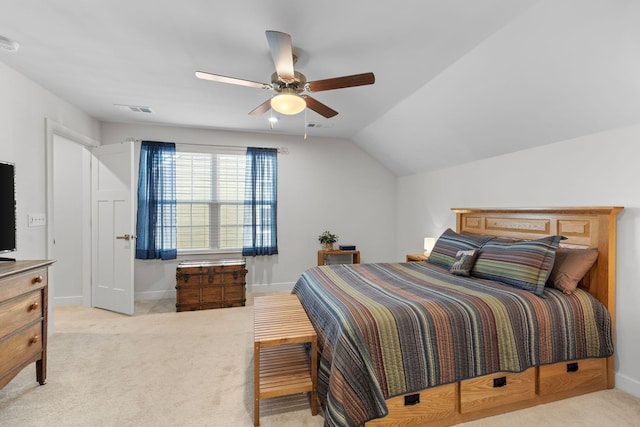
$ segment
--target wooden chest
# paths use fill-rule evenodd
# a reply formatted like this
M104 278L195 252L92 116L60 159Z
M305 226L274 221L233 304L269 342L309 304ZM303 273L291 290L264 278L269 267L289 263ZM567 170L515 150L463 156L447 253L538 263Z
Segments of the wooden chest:
M178 265L176 275L176 308L178 312L183 311L198 310L244 306L246 299L246 265L244 259L222 259L216 260L183 261Z

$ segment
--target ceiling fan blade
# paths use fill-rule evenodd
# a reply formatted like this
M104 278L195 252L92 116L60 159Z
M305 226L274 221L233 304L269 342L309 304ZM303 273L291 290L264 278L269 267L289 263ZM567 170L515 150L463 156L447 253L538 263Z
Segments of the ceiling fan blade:
M259 116L265 113L271 109L271 107L270 103L271 99L269 98L261 104L248 113L249 115L254 116Z
M326 118L330 118L335 116L339 113L322 103L311 97L307 95L302 95L305 100L308 108L325 117Z
M285 82L294 80L294 72L293 53L291 40L291 36L288 34L276 31L266 31L266 36L276 70L278 76Z
M310 82L307 84L308 90L314 92L359 86L373 84L375 81L375 77L372 72L360 74L340 77L321 80Z
M253 87L264 89L270 89L271 85L263 83L247 80L234 78L216 74L208 73L209 72L196 71L195 76L201 79L224 83Z

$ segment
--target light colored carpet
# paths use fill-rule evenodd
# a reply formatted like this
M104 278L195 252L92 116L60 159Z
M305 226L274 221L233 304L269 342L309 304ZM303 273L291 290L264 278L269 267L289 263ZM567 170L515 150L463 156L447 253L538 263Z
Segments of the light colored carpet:
M252 306L226 309L176 313L172 300L137 303L135 316L129 317L102 310L73 306L55 307L56 330L49 342L48 377L46 386L36 385L34 367L28 367L0 392L0 426L233 426L253 426ZM608 390L580 397L469 423L463 426L513 426L515 421L519 427L534 426L640 426L640 400L618 390ZM324 420L322 414L311 417L307 395L263 400L261 407L261 426L285 427L322 426Z

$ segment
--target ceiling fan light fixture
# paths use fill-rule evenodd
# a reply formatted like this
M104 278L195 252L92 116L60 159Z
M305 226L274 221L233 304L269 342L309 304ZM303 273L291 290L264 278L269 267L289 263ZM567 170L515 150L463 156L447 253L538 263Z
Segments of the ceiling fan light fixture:
M303 111L306 107L306 100L303 98L291 88L284 88L281 92L273 97L270 102L272 109L280 113L287 115L296 115Z

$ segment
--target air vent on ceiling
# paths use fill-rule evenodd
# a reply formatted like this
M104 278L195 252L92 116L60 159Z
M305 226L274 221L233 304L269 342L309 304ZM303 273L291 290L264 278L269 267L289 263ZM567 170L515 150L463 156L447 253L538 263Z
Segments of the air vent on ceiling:
M307 126L309 128L329 128L333 127L333 124L329 123L321 124L323 123L307 123L306 127Z
M125 105L116 104L115 106L126 111L134 112L139 113L145 113L149 114L153 113L153 112L150 107L145 106Z
M2 36L0 36L0 50L3 50L9 52L17 52L19 48L19 44L16 42L6 37Z

